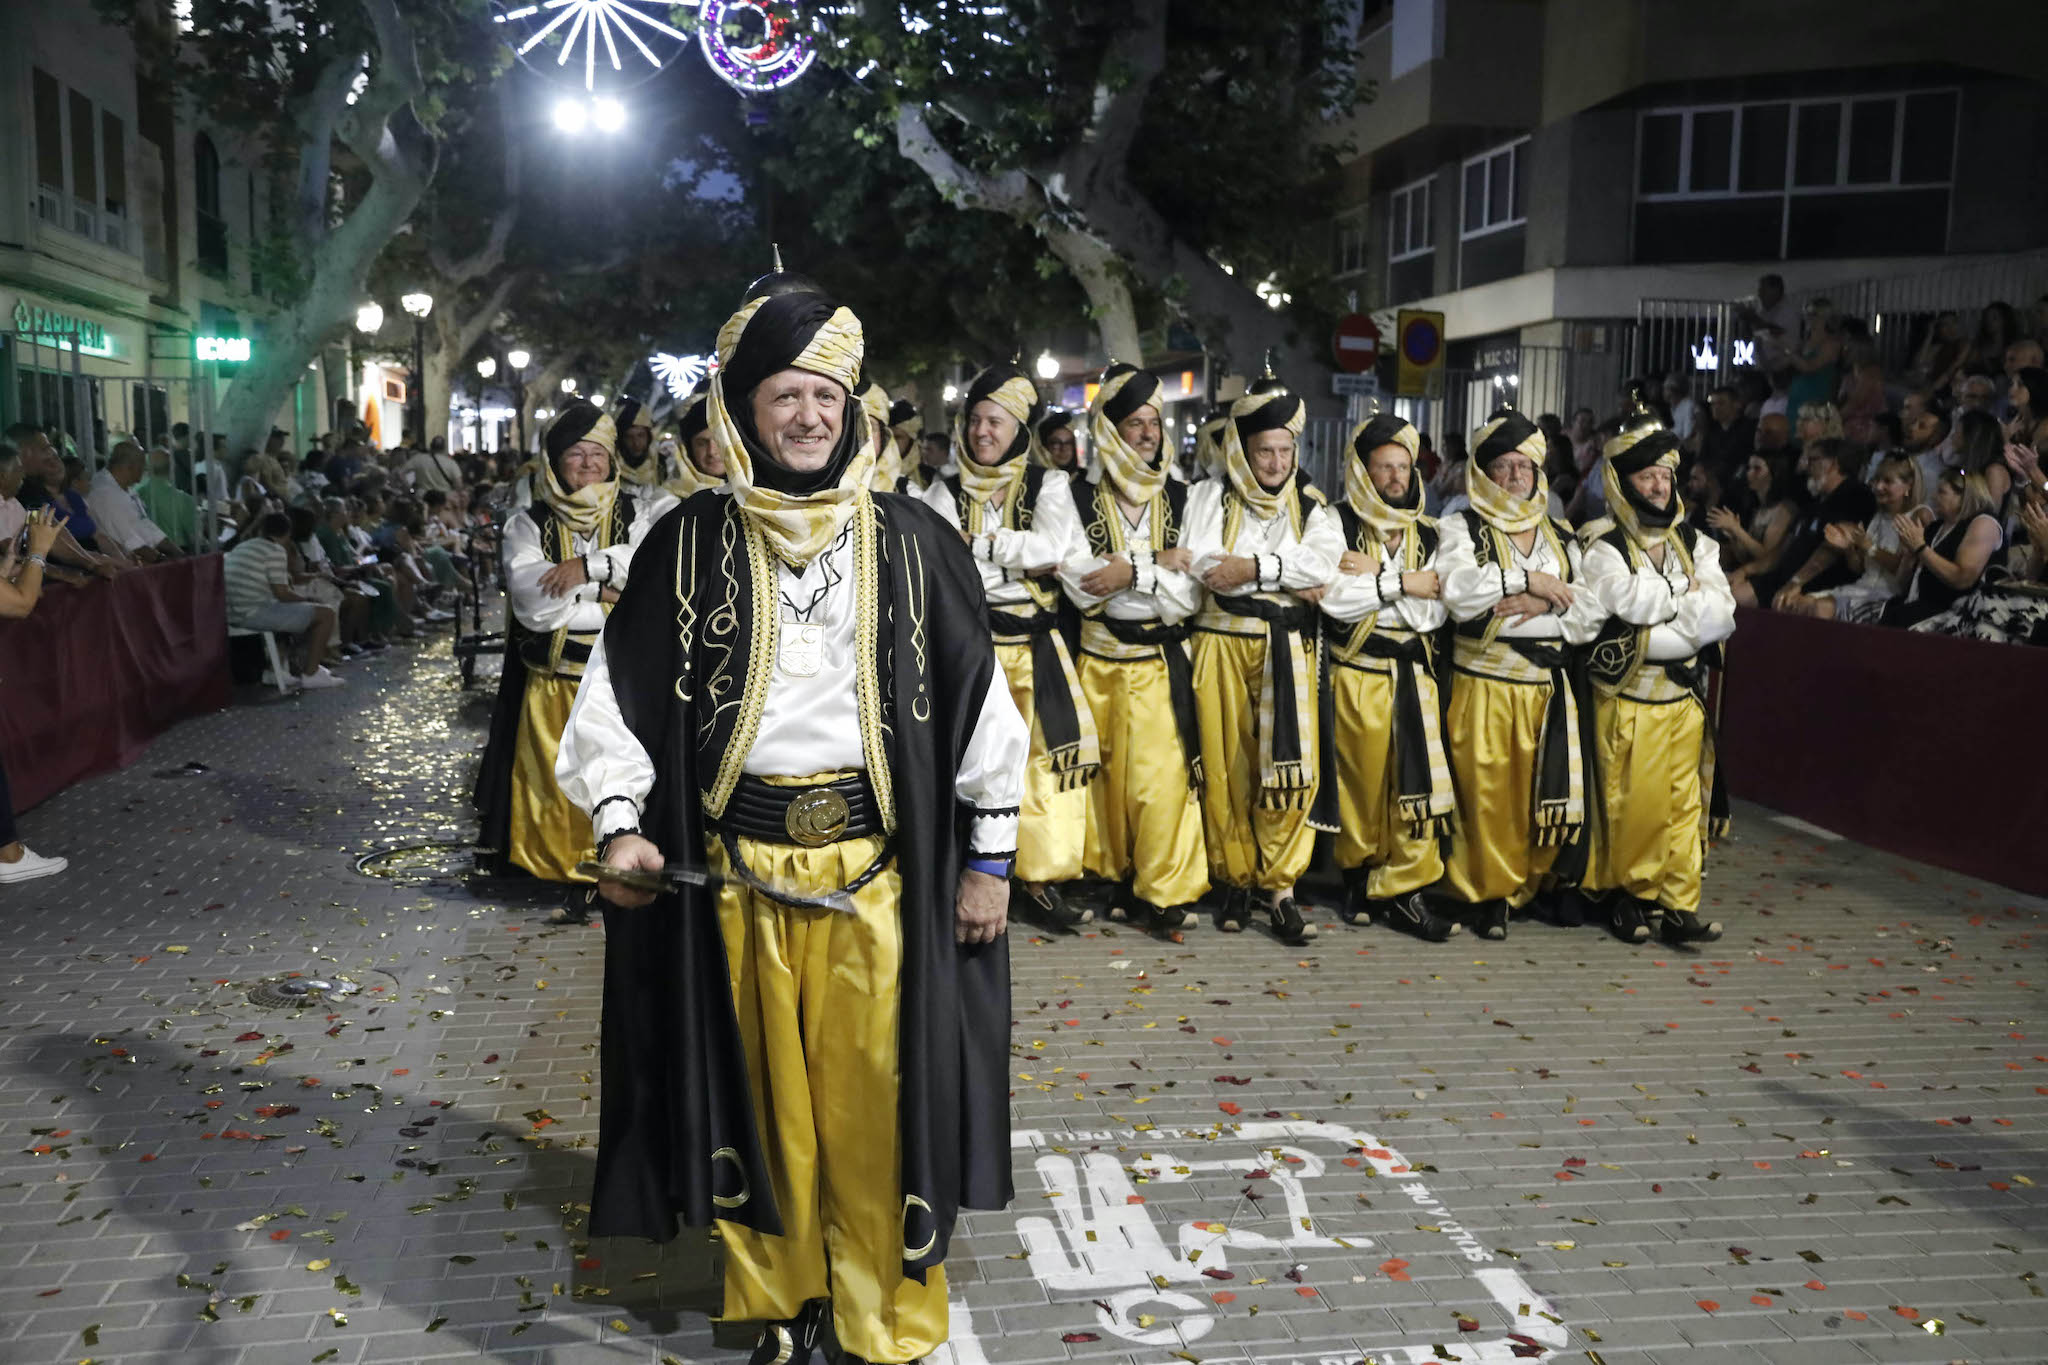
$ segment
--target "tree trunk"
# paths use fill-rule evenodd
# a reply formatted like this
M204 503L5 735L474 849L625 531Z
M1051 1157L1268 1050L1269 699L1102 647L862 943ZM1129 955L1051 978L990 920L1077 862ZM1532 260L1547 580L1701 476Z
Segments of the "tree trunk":
M1115 252L1084 232L1061 226L1046 226L1042 230L1048 245L1086 292L1106 358L1142 366L1143 352L1134 303Z

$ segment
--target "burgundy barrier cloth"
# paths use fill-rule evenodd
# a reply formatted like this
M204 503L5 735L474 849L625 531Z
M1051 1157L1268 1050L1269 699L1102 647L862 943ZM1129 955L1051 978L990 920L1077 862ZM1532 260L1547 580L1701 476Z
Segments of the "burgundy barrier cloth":
M81 588L49 589L27 620L0 620L0 759L5 765L17 814L80 780L136 761L152 738L182 718L226 707L230 694L221 557L212 554L143 568Z
M2042 778L2042 703L2048 699L2048 650L1788 616L1741 608L1728 656L1719 733L1731 792L1871 846L2032 893L2048 895L2048 782Z

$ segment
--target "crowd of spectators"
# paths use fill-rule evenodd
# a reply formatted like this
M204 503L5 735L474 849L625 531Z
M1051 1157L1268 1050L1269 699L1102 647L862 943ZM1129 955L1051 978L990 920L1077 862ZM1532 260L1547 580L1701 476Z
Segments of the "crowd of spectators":
M2003 302L1986 305L1968 327L1953 311L1920 318L1905 360L1888 368L1868 320L1840 315L1824 297L1793 309L1777 276L1764 276L1755 299L1743 309L1759 363L1700 393L1690 370L1631 383L1683 441L1682 489L1690 522L1720 542L1731 585L1743 605L1808 616L2017 643L2048 644L2048 365L2048 295L2025 316ZM1551 440L1546 469L1554 514L1581 527L1605 515L1600 444L1621 422L1625 398L1604 422L1591 408L1538 418ZM1448 434L1428 492L1437 514L1464 506L1462 440Z
M489 456L450 453L440 438L425 448L375 449L360 426L323 436L300 457L288 448L283 430L231 462L219 438L202 454L185 423L171 427L169 443L146 450L133 439L116 440L100 468L59 452L69 445L61 432L22 422L0 434L0 581L18 583L30 514L49 507L57 524L39 572L40 610L63 611L62 591L187 554L223 552L228 626L237 630L275 632L293 640L287 683L320 689L341 684L333 666L452 621L458 598L474 590L473 574L493 572L500 509L487 500L498 466ZM204 504L217 473L220 494L210 509Z

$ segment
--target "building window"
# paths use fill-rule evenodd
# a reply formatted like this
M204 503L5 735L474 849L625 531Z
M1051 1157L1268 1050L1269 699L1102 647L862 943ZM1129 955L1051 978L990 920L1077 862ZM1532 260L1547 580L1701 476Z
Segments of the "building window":
M1338 216L1336 223L1336 274L1340 276L1353 274L1365 269L1367 264L1368 220L1365 210L1358 210Z
M1944 249L1959 95L1954 89L1646 111L1639 122L1636 259L1644 262L1938 252Z
M1431 196L1432 180L1423 179L1397 189L1390 195L1389 244L1389 264L1412 258L1432 250L1434 243Z
M43 222L125 251L128 247L125 126L116 115L98 108L88 96L67 87L38 67L32 71L36 172L36 215Z
M194 136L194 167L198 265L201 270L218 277L226 275L228 268L227 230L221 210L220 160L212 139L203 131Z
M128 249L127 217L126 152L125 125L119 117L110 112L102 111L101 118L103 179L101 193L101 217L102 239L109 247L124 251Z
M1522 168L1528 138L1523 138L1468 160L1463 165L1463 202L1461 236L1468 238L1518 225L1525 221L1526 193Z

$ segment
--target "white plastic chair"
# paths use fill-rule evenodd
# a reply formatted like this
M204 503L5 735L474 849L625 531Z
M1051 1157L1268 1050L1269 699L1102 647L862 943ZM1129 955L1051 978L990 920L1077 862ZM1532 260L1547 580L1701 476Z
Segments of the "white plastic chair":
M273 678L278 691L282 695L287 695L291 690L289 681L292 676L287 667L275 633L231 626L227 630L230 639L260 635L263 639Z

